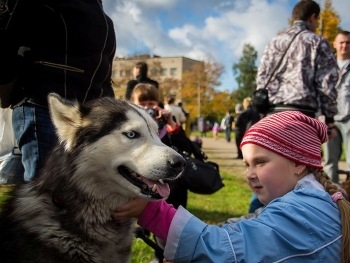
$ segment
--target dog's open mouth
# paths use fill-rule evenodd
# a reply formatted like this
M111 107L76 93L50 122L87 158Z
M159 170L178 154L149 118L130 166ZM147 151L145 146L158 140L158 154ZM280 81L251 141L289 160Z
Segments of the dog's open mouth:
M142 176L124 166L119 166L118 169L119 173L126 179L131 183L141 189L141 193L146 195L151 198L156 199L160 199L169 196L170 192L170 190L169 185L162 180L152 180Z

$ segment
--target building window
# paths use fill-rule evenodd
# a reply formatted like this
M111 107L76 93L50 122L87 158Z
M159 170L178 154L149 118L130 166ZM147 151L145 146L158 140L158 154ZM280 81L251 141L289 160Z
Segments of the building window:
M171 68L170 70L170 74L171 76L175 76L176 74L176 70L178 69L174 68Z
M156 76L157 74L158 73L156 68L152 68L151 71L151 76Z
M167 69L166 68L162 68L161 72L161 76L166 76L167 72Z

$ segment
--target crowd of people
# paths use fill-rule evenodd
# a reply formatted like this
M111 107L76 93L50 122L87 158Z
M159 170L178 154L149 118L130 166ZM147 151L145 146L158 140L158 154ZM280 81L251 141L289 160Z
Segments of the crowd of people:
M257 72L257 89L268 89L268 112L263 115L254 109L251 96L235 106L235 116L229 108L221 122L217 121L212 128L214 139L218 141L220 131L224 131L226 141L230 142L234 131L238 159L242 159L247 168L246 177L252 192L250 213L263 206L256 218L225 224L221 226L207 224L187 211L187 188L181 179L170 184L171 192L167 200L152 202L138 198L131 200L112 214L117 223L131 217L138 218L138 224L154 234L159 245L164 248L165 262L350 262L350 242L347 238L350 234L350 204L339 185L338 163L343 150L346 158L346 169L350 170L350 63L350 31L340 31L333 42L335 54L327 40L315 32L319 25L320 6L314 0L301 0L294 6L291 25L272 39L264 50ZM114 97L111 82L111 71L116 45L116 39L112 21L105 13L100 0L35 2L8 0L5 4L8 12L0 13L0 73L0 87L13 87L14 91L10 99L13 132L21 157L23 183L32 182L45 162L46 157L57 142L57 137L48 111L47 94L54 92L67 99L77 100L82 103L104 96ZM148 77L148 64L140 60L133 68L133 79L127 83L125 99L147 110L158 124L160 138L166 145L191 154L192 148L182 127L189 117L182 104L177 105L176 97L171 96L161 99L161 87L157 81ZM156 255L157 260L163 260L163 255ZM93 17L94 23L89 22Z

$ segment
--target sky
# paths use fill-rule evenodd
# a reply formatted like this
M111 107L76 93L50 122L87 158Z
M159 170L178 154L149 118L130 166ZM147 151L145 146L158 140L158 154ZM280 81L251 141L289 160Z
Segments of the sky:
M231 67L240 60L244 44L250 43L258 52L257 64L266 45L278 32L286 28L294 6L299 0L103 0L104 11L110 16L114 23L117 41L116 57L122 58L144 53L166 57L181 56L202 61L216 62L224 65L224 71L220 79L221 83L217 90L232 92L238 87ZM350 31L350 0L333 0L333 7L340 17L341 21L340 26L345 30ZM324 0L315 0L322 8Z

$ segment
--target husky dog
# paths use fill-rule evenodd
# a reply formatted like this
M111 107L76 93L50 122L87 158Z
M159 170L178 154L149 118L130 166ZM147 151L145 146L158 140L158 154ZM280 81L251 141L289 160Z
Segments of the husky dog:
M63 99L55 94L50 94L48 99L51 117L56 128L60 142L52 152L40 174L33 182L18 187L8 201L2 208L0 222L0 263L33 262L37 263L64 262L90 262L103 263L129 262L135 221L114 222L111 217L111 212L128 201L130 198L139 197L156 200L164 198L170 193L166 180L176 179L183 170L186 161L178 153L161 142L157 134L157 124L146 111L125 101L119 101L112 98L101 98L82 105Z

